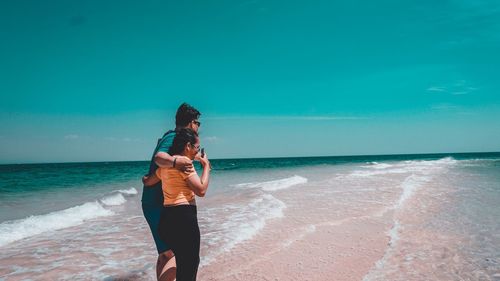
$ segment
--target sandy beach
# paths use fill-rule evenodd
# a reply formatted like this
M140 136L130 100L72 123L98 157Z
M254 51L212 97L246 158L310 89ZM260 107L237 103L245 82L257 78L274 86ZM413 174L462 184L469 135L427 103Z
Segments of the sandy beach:
M200 275L204 280L361 280L384 255L390 240L388 233L392 226L391 212L387 212L387 207L377 203L357 205L356 192L370 192L366 190L356 190L356 186L347 187L331 190L331 193L325 193L324 186L332 184L332 180L326 180L308 186L307 191L299 187L276 191L272 194L281 200L287 207L283 209L283 217L269 221L265 228L251 240L242 243L232 251L218 258L208 266L201 268ZM334 195L337 200L330 200Z
M496 185L495 160L458 160L446 157L432 160L374 161L346 163L339 165L321 164L259 169L234 169L235 164L253 167L254 163L228 164L229 170L216 170L210 192L206 197L198 200L198 217L201 234L201 260L197 280L412 280L498 280L499 266L497 224L495 220ZM73 207L38 215L2 222L1 226L0 280L155 280L154 269L156 258L155 248L140 207L140 189L133 186L138 183L134 179L119 184L97 186L83 191L81 197L98 195L97 200L80 203ZM33 197L24 197L23 204L32 208L49 208L42 192ZM128 164L131 178L142 165ZM58 196L72 198L77 190L65 193L59 189ZM114 167L96 165L96 171Z

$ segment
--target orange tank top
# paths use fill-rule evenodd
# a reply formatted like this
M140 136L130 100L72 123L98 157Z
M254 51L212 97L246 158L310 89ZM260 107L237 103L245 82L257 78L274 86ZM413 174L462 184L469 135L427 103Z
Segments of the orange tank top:
M192 176L196 175L196 170L190 173L182 172L177 169L172 167L166 168L158 168L156 171L156 175L161 179L162 183L162 188L164 199L163 205L175 205L188 202L194 199L195 195L193 191L188 187L187 179ZM180 157L186 157L184 156L177 156Z

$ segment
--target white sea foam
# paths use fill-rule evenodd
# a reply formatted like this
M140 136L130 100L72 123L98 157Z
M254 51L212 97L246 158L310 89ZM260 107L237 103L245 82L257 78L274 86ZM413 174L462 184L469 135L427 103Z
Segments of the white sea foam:
M394 163L394 168L390 168L382 172L393 173L403 173L401 172L410 173L401 184L402 192L399 198L391 209L398 211L404 208L409 199L412 198L419 188L425 187L426 184L436 175L443 173L448 168L458 163L458 161L450 157L446 157L438 160L431 160L405 161L395 164ZM385 251L384 255L381 259L377 261L375 265L368 274L364 276L363 281L380 280L384 280L384 269L387 265L388 261L392 256L397 243L399 239L399 233L401 232L402 226L399 220L395 218L393 226L388 232L389 240L388 246ZM374 171L372 170L370 175L380 175L379 171Z
M431 161L404 161L408 165L407 170L409 172L413 172L410 176L406 177L401 186L403 191L400 197L394 206L395 209L403 207L405 202L415 193L417 189L421 187L430 181L434 175L438 173L442 173L444 169L448 167L457 163L457 161L451 158L447 157L439 160Z
M99 200L101 203L107 206L116 206L124 204L127 201L125 197L128 197L136 195L138 193L136 189L132 187L128 189L124 189L116 190L105 196Z
M137 195L138 193L137 189L133 188L135 187L131 187L128 189L121 189L117 191L119 192L126 195Z
M58 211L42 215L32 216L22 219L12 221L8 221L0 224L0 246L22 239L40 234L46 232L78 225L88 220L100 217L113 215L114 214L111 210L105 209L99 202L88 202L81 205Z
M48 231L52 231L74 226L79 225L89 220L100 217L113 215L115 213L105 207L110 206L116 206L124 204L127 201L125 197L137 195L137 191L134 187L124 190L117 190L112 192L98 200L93 202L87 202L81 205L41 215L35 215L22 219L4 222L0 224L0 246L19 240L40 234Z
M213 231L204 233L202 239L215 248L206 256L201 260L201 265L207 265L217 256L232 249L237 244L250 239L260 232L264 227L267 220L277 218L283 217L283 209L287 207L283 202L268 194L262 194L261 196L245 204L232 204L217 208L201 211L207 213L198 216L208 218L218 216L225 217L221 220L208 220L205 226Z
M364 177L379 176L391 174L403 174L413 172L419 173L424 172L431 172L435 169L439 169L448 167L454 165L458 163L458 161L450 157L446 157L438 160L411 160L398 162L391 164L372 162L372 165L360 166L364 169L354 171L347 176L354 177ZM344 176L340 176L341 178Z
M245 183L240 184L236 185L237 187L252 188L260 188L265 191L274 191L288 188L296 185L303 184L308 182L308 179L304 177L296 175L294 175L294 176L282 179L270 181L263 182Z
M369 162L370 165L365 166L361 166L365 168L378 169L386 169L392 167L393 167L393 165L385 163L371 162Z
M390 242L389 240L389 244L391 247L395 247L394 246L399 239L399 233L401 226L399 222L399 221L396 220L393 226L389 232Z
M101 199L100 200L101 203L107 206L116 206L124 204L126 201L125 197L120 193L116 193L111 195L106 196Z
M423 176L418 176L413 174L411 175L405 179L401 186L402 186L403 191L399 199L395 205L394 207L397 208L401 208L405 202L406 201L412 196L417 189L418 188L424 184L429 181L429 177Z
M386 264L395 247L397 242L399 239L399 234L401 227L400 223L396 220L393 225L393 226L388 233L390 239L388 243L388 247L385 252L383 257L375 263L375 266L364 276L363 281L368 281L381 279L379 275L380 275Z
M460 160L459 162L460 164L466 167L477 167L481 166L490 165L500 161L500 158L484 158L486 159L476 158L478 159L474 159Z
M285 247L285 248L290 246L297 241L298 241L302 240L305 236L316 231L316 226L312 224L303 227L297 231L294 231L291 238L287 239L282 242L282 246Z

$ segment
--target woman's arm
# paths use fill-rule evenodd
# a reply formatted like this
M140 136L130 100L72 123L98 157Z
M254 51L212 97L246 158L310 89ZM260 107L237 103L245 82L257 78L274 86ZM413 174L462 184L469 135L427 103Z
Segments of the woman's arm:
M156 174L151 174L153 175L146 175L142 177L142 181L144 185L144 186L149 187L147 186L152 186L159 182L160 180Z
M191 172L195 171L193 166L192 161L187 158L182 157L175 157L165 152L159 152L155 155L154 159L155 163L160 167L174 167L181 171ZM174 159L175 161L175 166L174 163Z
M206 155L202 158L200 158L200 162L203 168L203 170L201 178L196 174L187 178L186 180L190 188L196 195L200 197L204 197L208 188L209 183L210 171L210 164L206 156Z

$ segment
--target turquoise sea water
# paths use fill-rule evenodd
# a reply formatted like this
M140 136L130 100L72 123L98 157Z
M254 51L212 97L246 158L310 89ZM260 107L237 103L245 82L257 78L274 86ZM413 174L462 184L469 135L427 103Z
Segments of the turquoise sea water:
M0 165L0 222L48 212L69 207L98 198L112 190L133 186L140 186L139 182L140 176L147 172L149 161L132 161L129 162L62 163L32 164ZM434 160L450 156L456 159L469 159L499 157L500 153L461 153L457 154L432 154L361 156L315 157L285 158L229 159L213 160L211 163L214 169L214 175L230 175L229 171L249 172L253 169L284 169L295 167L322 165L338 165L371 162L418 160Z
M424 275L429 280L496 280L500 267L500 222L497 217L500 212L500 153L470 153L466 154L442 154L249 159L212 160L213 171L210 188L206 197L199 200L199 216L202 238L202 271L217 263L219 257L239 251L241 243L259 243L257 234L269 232L268 223L272 221L288 225L297 220L295 216L311 212L328 221L340 213L349 218L352 212L365 212L374 208L392 227L388 230L389 244L384 256L365 276L365 280L419 280ZM150 280L154 261L154 248L140 209L141 177L148 169L148 161L124 162L0 165L0 276L4 275L7 280L21 280L34 272L47 272L62 280L76 275L83 279L103 279L132 269L144 273L146 280ZM66 260L91 260L82 268L72 268ZM117 253L126 250L135 253L133 257L122 256ZM326 222L318 220L310 229L315 229ZM425 268L426 264L436 264L438 270ZM345 204L349 209L339 208L335 204ZM303 202L319 202L309 206ZM446 270L438 269L451 263Z

